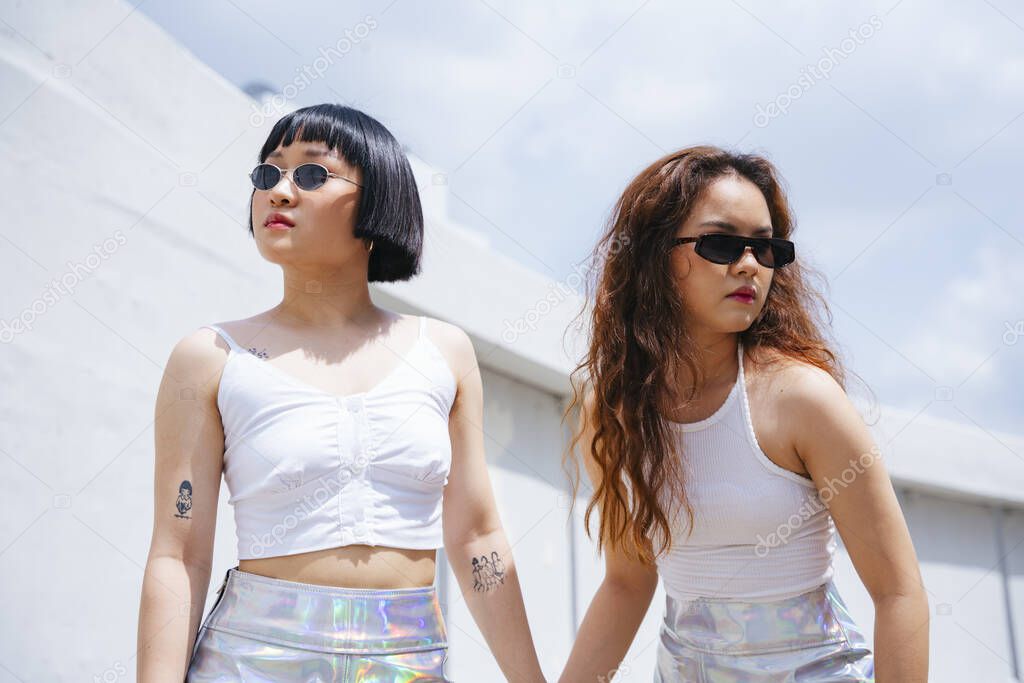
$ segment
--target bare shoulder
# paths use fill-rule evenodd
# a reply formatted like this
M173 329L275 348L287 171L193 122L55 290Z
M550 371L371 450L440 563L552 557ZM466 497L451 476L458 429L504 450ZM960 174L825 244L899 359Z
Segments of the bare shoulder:
M755 381L763 384L776 401L823 401L834 400L838 397L845 398L845 392L836 380L826 371L811 363L785 355L773 349L765 348L756 350L755 357L756 364Z
M165 381L181 390L194 389L197 395L215 396L218 387L220 374L226 361L229 347L216 331L205 327L201 327L187 334L176 343L168 358L165 369Z
M863 421L841 385L826 371L806 361L786 356L772 349L758 349L757 358L756 370L750 373L749 394L757 439L766 456L778 465L803 476L814 473L823 461L833 456L839 457L844 451L834 445L834 440L838 434L857 434L863 440Z
M773 352L773 360L769 369L761 374L759 381L763 382L763 390L774 404L774 414L787 417L785 421L791 428L794 442L807 439L810 435L840 428L857 428L855 423L862 422L862 418L839 382L827 371L803 360L784 357Z
M844 402L848 400L844 390L832 375L825 370L806 361L787 359L780 367L777 380L781 399L785 401L793 401L799 404L828 405L840 401Z
M459 326L439 319L423 316L427 319L425 334L432 341L448 362L454 375L458 377L464 377L476 367L477 363L475 348L469 335Z

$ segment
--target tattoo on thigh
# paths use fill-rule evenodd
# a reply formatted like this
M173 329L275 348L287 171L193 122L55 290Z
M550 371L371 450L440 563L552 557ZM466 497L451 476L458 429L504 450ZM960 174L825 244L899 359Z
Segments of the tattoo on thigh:
M183 480L179 488L179 493L176 502L177 513L174 516L183 519L188 519L192 518L188 514L192 507L192 484L187 480Z
M489 558L487 554L472 558L474 590L478 592L486 592L495 588L504 582L505 574L505 566L497 551L492 551Z

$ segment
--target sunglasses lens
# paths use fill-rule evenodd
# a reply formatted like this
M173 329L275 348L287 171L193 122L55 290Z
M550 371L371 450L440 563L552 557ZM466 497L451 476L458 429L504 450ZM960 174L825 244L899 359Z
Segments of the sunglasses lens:
M795 260L795 251L793 243L789 241L778 239L773 244L773 251L774 267L778 268L787 265Z
M281 176L278 168L270 164L260 164L255 167L251 174L251 179L255 188L261 190L268 190L275 186L279 181Z
M764 242L759 244L753 248L755 259L763 266L770 268L776 267L776 254L773 245L770 243Z
M729 264L738 259L744 246L742 242L734 236L722 234L710 234L703 237L697 244L697 253L704 258L714 263L721 264Z
M322 186L328 180L328 170L324 167L317 164L309 163L301 165L295 169L293 177L297 186L304 190L313 190Z

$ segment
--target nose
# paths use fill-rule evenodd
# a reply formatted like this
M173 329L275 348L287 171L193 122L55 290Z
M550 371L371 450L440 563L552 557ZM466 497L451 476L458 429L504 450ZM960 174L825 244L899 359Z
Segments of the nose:
M737 272L746 273L751 273L756 272L760 265L756 259L752 245L746 245L740 257L732 264L737 270Z
M283 172L279 181L274 187L268 190L271 203L276 206L294 205L297 201L298 194L291 178L289 172Z

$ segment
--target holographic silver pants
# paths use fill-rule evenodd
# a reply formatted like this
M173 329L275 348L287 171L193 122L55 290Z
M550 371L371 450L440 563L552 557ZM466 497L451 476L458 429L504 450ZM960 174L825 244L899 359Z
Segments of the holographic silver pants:
M276 579L229 568L216 601L198 632L185 683L231 682L264 683L291 681L298 683L400 683L429 681L448 682L443 672L447 654L447 632L434 587L380 590L323 586Z
M829 581L818 588L795 597L769 602L747 602L702 598L690 601L678 601L668 596L660 635L654 683L773 683L874 682L873 655L833 583Z

